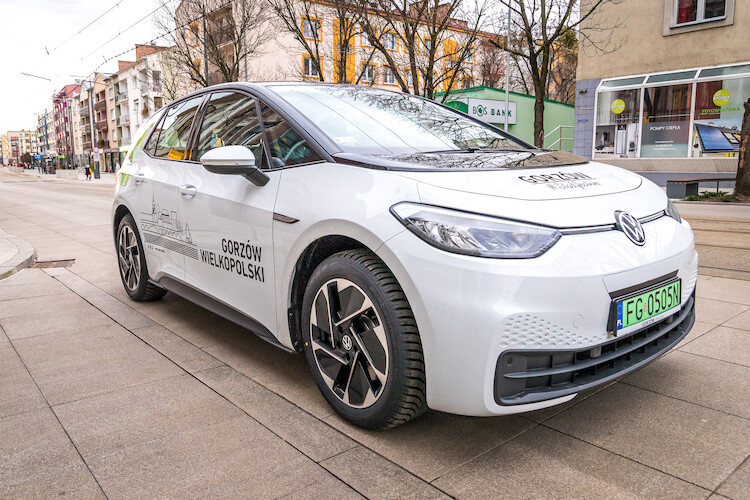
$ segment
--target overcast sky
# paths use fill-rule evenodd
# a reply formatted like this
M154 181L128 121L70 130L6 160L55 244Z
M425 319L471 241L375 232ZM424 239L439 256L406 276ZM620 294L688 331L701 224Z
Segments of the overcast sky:
M92 54L88 54L159 6L163 0L122 0L118 6L94 24L58 48L54 49L118 2L118 0L0 0L0 95L0 135L9 130L36 128L36 113L51 105L51 94L67 83L74 83L76 76L90 75L106 58L135 47L135 43L147 43L157 35L152 19L146 19ZM114 72L118 67L114 59L99 69L104 72ZM23 72L52 79L52 81L23 76ZM123 60L134 60L133 50L119 58ZM48 56L45 47L51 52Z

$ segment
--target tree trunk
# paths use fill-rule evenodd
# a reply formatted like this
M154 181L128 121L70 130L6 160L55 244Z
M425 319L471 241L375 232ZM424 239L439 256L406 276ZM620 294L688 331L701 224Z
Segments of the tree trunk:
M735 194L745 196L750 196L750 98L744 105L745 108L741 133L741 137L738 168L735 187Z
M544 147L544 133L545 135L544 126L544 98L541 92L537 89L534 104L534 145L540 148Z

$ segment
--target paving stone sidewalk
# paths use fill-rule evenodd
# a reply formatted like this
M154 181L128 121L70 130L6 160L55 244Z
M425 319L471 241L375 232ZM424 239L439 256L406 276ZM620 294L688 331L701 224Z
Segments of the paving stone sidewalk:
M430 411L413 422L387 432L370 432L352 427L333 414L317 390L302 356L284 353L242 329L174 295L147 304L129 301L119 280L109 219L111 193L106 186L71 188L71 184L6 182L0 175L0 228L33 244L42 260L76 259L71 268L25 269L0 283L0 498L71 496L75 498L229 497L234 498L717 498L750 499L750 281L699 276L696 327L676 349L644 369L601 390L583 394L565 405L524 415L493 418L470 418Z

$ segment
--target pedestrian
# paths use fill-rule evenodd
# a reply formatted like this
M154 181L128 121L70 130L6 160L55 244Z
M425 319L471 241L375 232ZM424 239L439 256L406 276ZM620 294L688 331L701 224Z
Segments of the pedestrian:
M118 160L115 165L115 172L118 172L120 168L120 164Z
M91 180L91 171L90 166L86 166L85 170L86 180L89 181Z

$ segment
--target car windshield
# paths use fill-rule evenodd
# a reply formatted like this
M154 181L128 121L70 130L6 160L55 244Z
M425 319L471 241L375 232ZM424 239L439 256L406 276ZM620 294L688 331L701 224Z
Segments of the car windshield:
M511 138L495 128L476 121L458 112L421 97L376 89L338 86L278 85L272 89L314 123L345 152L364 154L402 154L440 152L490 150L519 151L528 150L529 146Z

